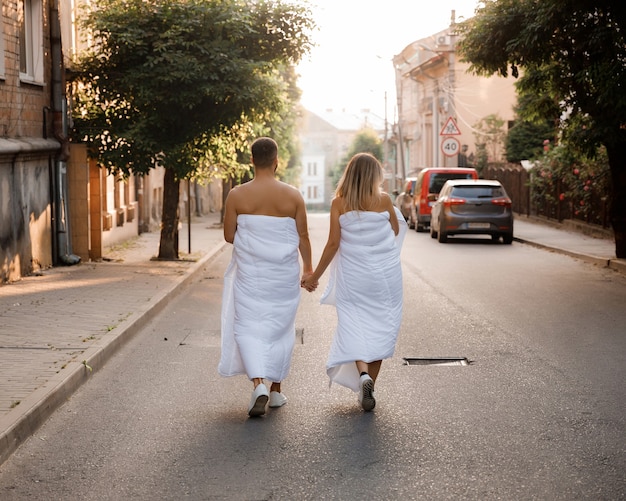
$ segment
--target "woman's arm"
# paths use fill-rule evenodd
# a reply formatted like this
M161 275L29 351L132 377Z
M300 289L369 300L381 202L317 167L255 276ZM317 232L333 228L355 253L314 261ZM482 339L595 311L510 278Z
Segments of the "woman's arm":
M331 204L330 217L330 227L328 239L319 262L316 268L313 272L307 279L303 281L303 286L308 290L314 290L320 278L331 262L339 247L341 232L339 221L339 216L341 215L340 208L342 205L342 200L336 197Z
M388 211L391 225L395 235L397 236L399 232L399 224L398 220L391 197L390 198L386 193L384 197L386 200L385 205L386 205L385 209Z

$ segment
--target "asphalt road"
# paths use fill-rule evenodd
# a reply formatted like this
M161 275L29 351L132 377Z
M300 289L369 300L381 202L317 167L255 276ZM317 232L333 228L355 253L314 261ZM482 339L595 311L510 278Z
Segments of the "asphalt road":
M625 372L626 278L616 273L564 256L514 243L509 246L468 239L441 245L427 235L408 232L403 251L405 314L396 355L384 364L377 386L377 407L373 413L362 413L352 392L339 387L328 388L324 365L335 319L333 308L317 305L321 291L304 295L296 324L305 333L296 347L291 374L283 386L290 403L258 419L248 419L246 412L252 384L242 378L220 378L215 370L219 356L219 322L222 276L230 254L226 252L85 385L0 468L0 499L178 500L361 499L372 497L399 499L613 500L626 498L626 403ZM465 357L472 362L467 366L404 365L403 358ZM326 238L326 216L310 215L314 249L319 254Z

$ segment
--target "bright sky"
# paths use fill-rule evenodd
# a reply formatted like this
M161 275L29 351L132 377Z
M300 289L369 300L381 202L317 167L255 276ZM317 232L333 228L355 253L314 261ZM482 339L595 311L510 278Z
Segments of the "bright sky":
M321 113L328 108L339 110L357 111L367 108L383 119L385 112L385 92L387 96L387 117L390 122L394 121L395 99L395 79L392 58L414 41L429 36L447 28L450 23L451 11L455 10L457 23L472 16L479 0L310 0L318 30L313 35L316 46L308 57L298 66L299 86L303 92L301 103L310 111Z

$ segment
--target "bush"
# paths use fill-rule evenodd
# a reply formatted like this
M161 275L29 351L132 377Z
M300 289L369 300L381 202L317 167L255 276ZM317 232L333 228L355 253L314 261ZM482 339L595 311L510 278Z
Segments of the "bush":
M566 210L565 217L569 217L599 224L605 218L603 214L610 191L610 174L606 152L604 148L600 148L594 158L577 154L565 145L561 144L552 148L546 141L544 154L535 163L530 180L533 205L540 211L543 206L546 217L554 217L555 207L559 207L559 213L563 214L563 206Z

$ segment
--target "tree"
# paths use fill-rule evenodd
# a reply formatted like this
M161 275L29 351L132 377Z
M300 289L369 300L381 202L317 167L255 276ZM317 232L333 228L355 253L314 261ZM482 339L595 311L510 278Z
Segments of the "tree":
M84 26L94 39L92 47L81 59L75 74L75 135L89 144L92 154L112 172L144 174L158 164L165 168L163 213L159 258L172 260L178 256L177 244L179 181L193 176L199 167L199 159L217 151L214 137L225 134L228 139L241 138L241 132L289 112L290 87L283 77L286 68L297 63L310 48L309 30L314 26L306 7L275 1L215 0L99 0L84 19ZM221 152L238 148L236 140ZM238 130L230 136L228 132L233 127Z
M531 160L543 154L544 150L544 141L549 141L554 142L556 132L554 124L558 117L558 113L549 120L544 118L532 119L534 118L527 118L526 110L532 96L528 96L523 94L518 94L518 102L515 108L516 116L516 120L513 126L508 132L505 142L507 162L518 163L523 160Z
M357 153L370 153L382 162L383 160L383 148L382 141L378 134L372 128L363 128L355 136L348 150L337 166L329 173L333 179L333 186L336 187L350 159Z
M484 117L474 124L473 129L476 142L477 158L476 166L479 173L486 167L488 162L497 162L501 161L501 151L506 135L505 131L503 130L504 120L496 114L491 114Z
M524 74L518 83L520 90L537 95L535 109L538 115L549 117L542 107L557 108L563 139L582 148L589 155L597 154L599 145L605 146L612 178L610 218L614 230L617 257L626 258L626 92L626 43L625 39L626 19L626 3L612 0L486 0L473 17L460 25L461 40L458 44L462 59L470 63L470 71L483 75L497 74L519 76L521 68Z

